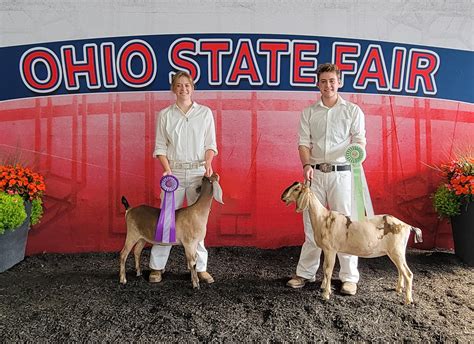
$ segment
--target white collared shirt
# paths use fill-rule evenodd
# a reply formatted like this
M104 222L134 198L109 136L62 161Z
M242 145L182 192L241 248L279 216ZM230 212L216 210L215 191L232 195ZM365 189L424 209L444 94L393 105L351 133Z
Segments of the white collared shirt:
M348 145L352 143L357 143L365 146L366 142L365 133L365 123L364 114L359 106L343 99L339 96L335 106L329 108L324 105L321 100L303 110L300 120L299 137L299 145L305 146L310 149L310 164L325 163L342 164L346 163L345 152Z
M213 150L217 156L217 149L214 119L211 111L208 107L194 103L185 115L175 103L160 111L156 123L156 130L155 149L152 156L165 155L169 161L189 162L204 161L205 157L205 151L209 149Z

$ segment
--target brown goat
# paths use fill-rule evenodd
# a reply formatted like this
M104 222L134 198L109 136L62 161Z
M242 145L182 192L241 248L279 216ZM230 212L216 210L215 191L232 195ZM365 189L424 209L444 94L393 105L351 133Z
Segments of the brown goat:
M199 288L199 281L196 269L196 251L199 242L205 239L208 218L213 198L217 201L223 204L222 199L222 191L218 183L219 179L219 175L215 173L210 177L203 176L200 188L200 195L195 203L187 207L176 210L175 214L176 244L184 247L188 268L191 272L191 279L194 288ZM125 266L128 255L134 246L135 265L137 276L141 276L140 258L143 248L147 242L151 244L163 244L158 242L154 241L157 222L160 215L161 209L146 205L142 205L131 208L126 199L122 196L122 202L126 208L126 212L125 216L126 220L127 232L125 243L120 255L120 283L125 284L126 280Z

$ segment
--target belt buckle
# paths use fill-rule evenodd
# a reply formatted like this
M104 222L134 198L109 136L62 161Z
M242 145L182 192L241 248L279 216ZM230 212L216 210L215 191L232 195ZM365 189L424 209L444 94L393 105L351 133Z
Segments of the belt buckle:
M197 162L172 162L170 165L171 168L180 169L196 169L200 167L201 165L201 163Z
M332 172L332 166L333 168L332 164L328 163L323 163L319 164L319 170L322 172L327 173Z

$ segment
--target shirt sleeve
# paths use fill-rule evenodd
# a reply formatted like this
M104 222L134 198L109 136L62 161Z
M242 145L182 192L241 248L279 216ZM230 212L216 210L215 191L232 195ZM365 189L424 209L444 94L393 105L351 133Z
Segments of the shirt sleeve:
M310 109L305 109L301 114L300 118L299 129L299 141L298 145L301 146L305 146L311 149L311 144L312 144L311 140L310 127L309 118L310 120Z
M153 157L157 157L159 155L167 155L167 141L165 131L165 111L160 111L157 118L156 123L155 150L154 148Z
M360 108L360 107L356 105L354 111L354 115L351 130L351 143L361 144L364 148L366 144L365 116L363 112Z
M204 145L205 151L210 150L214 150L216 156L218 153L216 139L216 134L215 129L214 118L211 110L209 108L208 110L207 117L208 117L205 135Z

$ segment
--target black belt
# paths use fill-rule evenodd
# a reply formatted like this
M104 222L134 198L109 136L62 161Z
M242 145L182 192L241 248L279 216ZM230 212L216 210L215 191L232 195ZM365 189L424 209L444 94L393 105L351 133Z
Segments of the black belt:
M321 163L323 164L310 165L315 169L317 169L323 172L328 173L326 172L341 171L350 171L351 169L351 165L334 165L327 163Z

